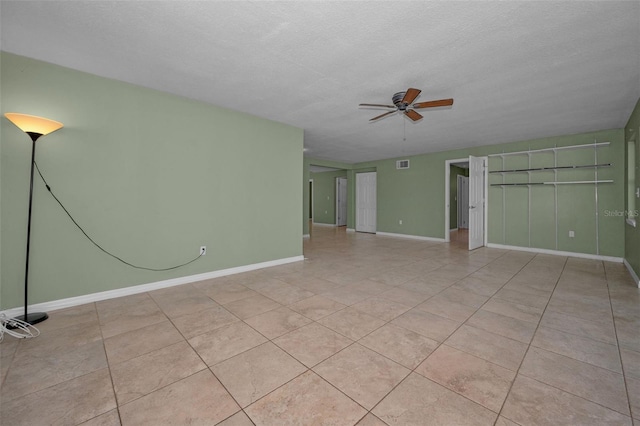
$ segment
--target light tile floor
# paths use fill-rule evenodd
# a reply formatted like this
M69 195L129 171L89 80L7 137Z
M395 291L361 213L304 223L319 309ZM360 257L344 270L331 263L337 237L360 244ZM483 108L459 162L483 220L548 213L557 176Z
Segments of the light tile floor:
M316 227L304 246L306 261L52 312L50 319L39 325L43 335L35 339L19 341L8 336L0 346L2 383L1 425L216 425L432 425L625 425L640 424L640 293L621 264L484 248L467 252L464 238L445 244L351 233L343 229Z

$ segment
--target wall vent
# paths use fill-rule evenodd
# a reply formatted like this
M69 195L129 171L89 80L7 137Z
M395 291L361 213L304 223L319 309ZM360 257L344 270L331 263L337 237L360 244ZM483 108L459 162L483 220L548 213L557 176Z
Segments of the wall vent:
M396 163L396 169L409 169L410 165L410 163L408 159L406 160L397 160Z

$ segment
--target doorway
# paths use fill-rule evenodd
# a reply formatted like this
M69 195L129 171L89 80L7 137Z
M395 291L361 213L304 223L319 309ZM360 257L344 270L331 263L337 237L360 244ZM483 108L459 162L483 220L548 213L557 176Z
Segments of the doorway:
M337 226L348 225L348 219L349 203L347 195L347 187L349 186L347 170L338 168L310 164L309 169L309 178L312 182L312 186L309 190L310 215L313 219L313 224L320 226Z
M478 247L486 245L486 226L487 210L486 195L487 175L487 157L470 157L445 161L445 242L455 241L456 245L465 246L472 250Z

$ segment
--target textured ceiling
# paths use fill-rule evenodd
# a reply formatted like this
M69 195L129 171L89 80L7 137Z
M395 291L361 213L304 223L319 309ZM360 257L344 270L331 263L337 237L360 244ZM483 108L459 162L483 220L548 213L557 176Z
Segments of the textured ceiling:
M640 2L517 2L513 1L451 2L209 2L1 1L1 50L242 111L305 129L306 155L349 163L624 126L640 94ZM367 121L381 111L358 108L358 103L389 103L393 94L410 86L424 90L417 101L454 97L454 107L424 110L424 119L416 123L396 114L373 123Z

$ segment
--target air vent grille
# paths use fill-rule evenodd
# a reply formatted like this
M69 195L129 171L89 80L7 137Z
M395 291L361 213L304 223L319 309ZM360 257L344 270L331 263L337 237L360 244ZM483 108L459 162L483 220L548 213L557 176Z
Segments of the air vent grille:
M409 169L410 165L410 163L408 159L406 160L397 160L396 163L396 169Z

